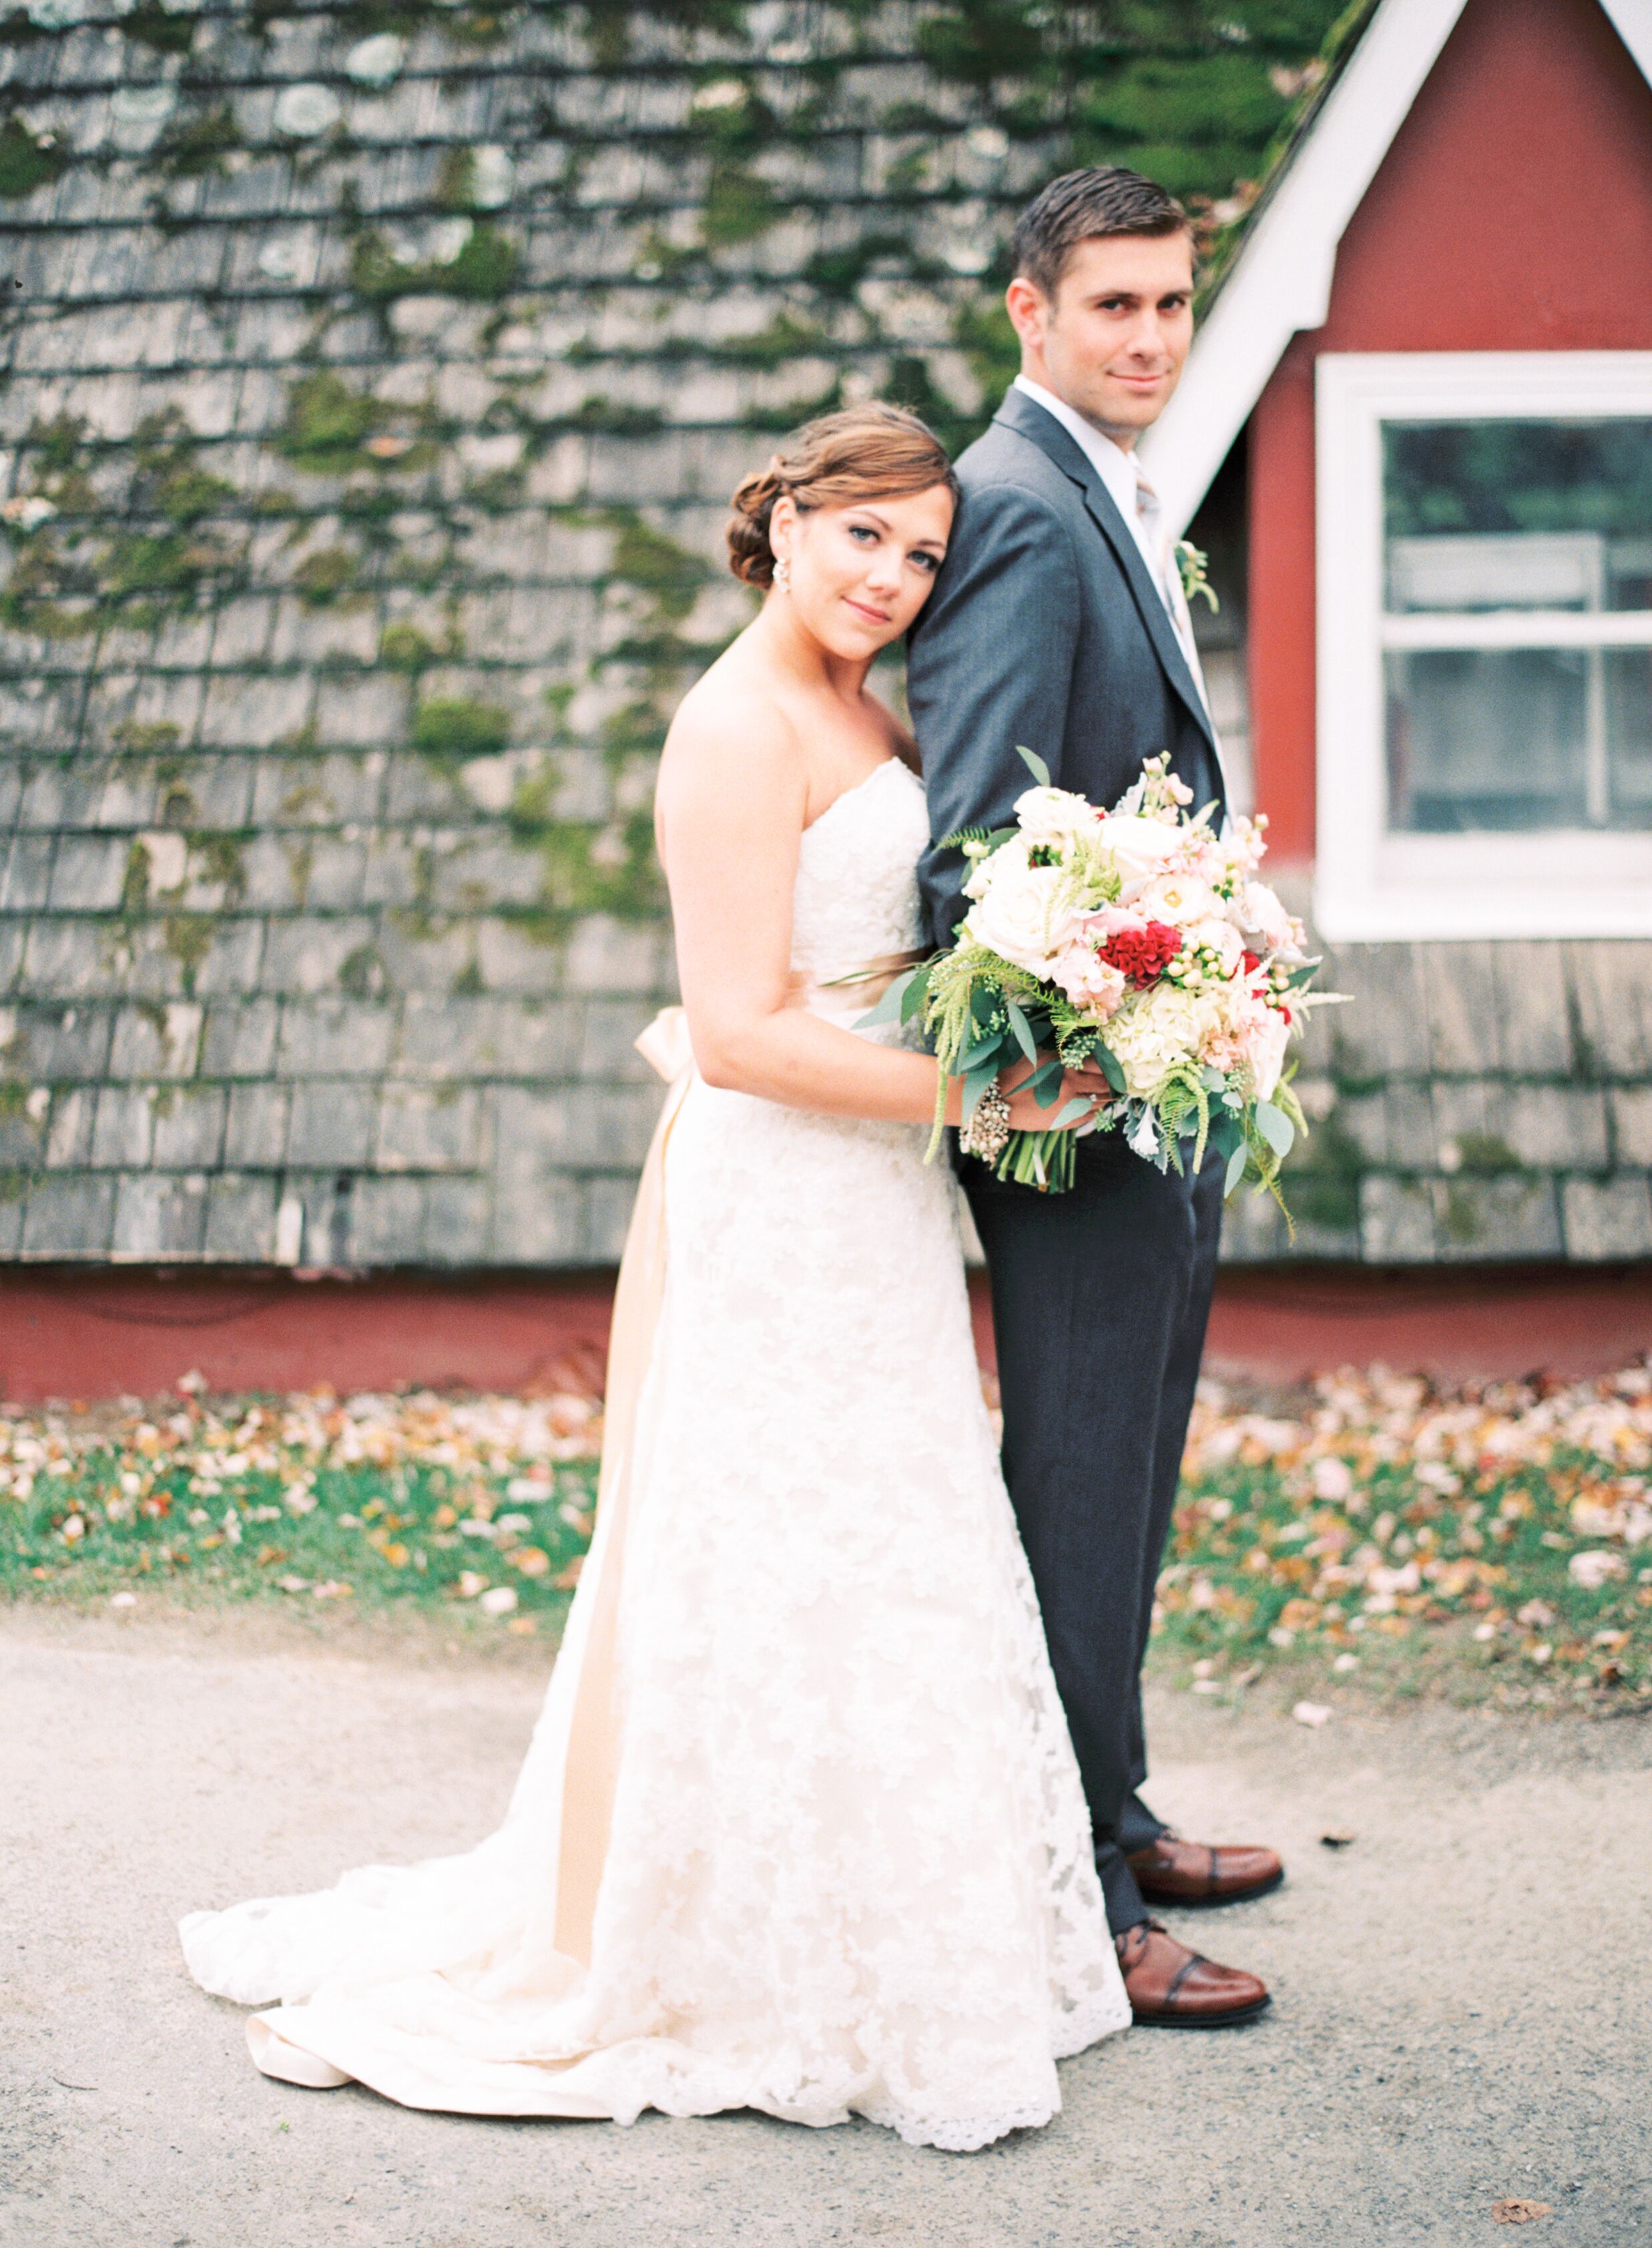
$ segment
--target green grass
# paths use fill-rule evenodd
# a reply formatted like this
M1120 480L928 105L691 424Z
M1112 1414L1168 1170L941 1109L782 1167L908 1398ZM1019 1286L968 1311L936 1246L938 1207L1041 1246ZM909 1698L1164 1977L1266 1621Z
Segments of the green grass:
M1652 1705L1652 1380L1633 1368L1599 1384L1498 1387L1442 1395L1417 1381L1338 1374L1271 1414L1208 1389L1196 1413L1160 1592L1151 1668L1162 1680L1230 1701L1265 1683L1295 1691L1629 1711ZM283 1602L316 1617L369 1611L465 1617L478 1629L557 1635L591 1530L601 1421L594 1402L571 1391L542 1399L299 1396L209 1402L189 1392L147 1409L21 1411L0 1419L0 1597L93 1604L138 1592L169 1605Z
M1652 1705L1652 1504L1648 1498L1649 1406L1644 1374L1637 1368L1611 1382L1548 1391L1514 1386L1443 1400L1417 1384L1335 1377L1319 1384L1319 1402L1285 1420L1204 1408L1196 1425L1159 1595L1155 1669L1211 1696L1230 1693L1278 1670L1298 1682L1336 1680L1394 1698L1428 1693L1511 1706L1566 1703L1617 1709Z
M589 1537L597 1465L579 1432L549 1440L572 1457L545 1457L547 1409L508 1403L502 1441L491 1401L470 1409L428 1398L355 1401L256 1399L206 1408L193 1399L149 1416L26 1415L0 1425L0 1596L91 1602L144 1590L178 1604L258 1600L435 1609L458 1603L511 1629L559 1628ZM549 1416L575 1422L579 1401L550 1401Z

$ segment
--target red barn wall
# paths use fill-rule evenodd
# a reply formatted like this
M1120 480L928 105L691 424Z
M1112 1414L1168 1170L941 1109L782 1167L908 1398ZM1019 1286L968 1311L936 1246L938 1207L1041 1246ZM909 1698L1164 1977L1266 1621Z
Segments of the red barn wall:
M1313 855L1315 807L1315 584L1313 364L1320 353L1652 349L1652 93L1596 0L1470 0L1343 238L1326 325L1295 337L1251 417L1249 663L1258 805L1268 812L1276 857L1299 862Z

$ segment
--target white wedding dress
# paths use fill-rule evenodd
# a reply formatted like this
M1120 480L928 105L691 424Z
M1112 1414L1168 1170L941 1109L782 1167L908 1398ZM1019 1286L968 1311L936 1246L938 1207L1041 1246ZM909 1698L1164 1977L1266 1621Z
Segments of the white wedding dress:
M331 1890L191 1914L180 1924L189 1970L209 1991L271 2010L248 2024L255 2059L271 2073L316 2086L357 2080L403 2104L479 2114L633 2120L648 2107L678 2116L747 2108L816 2126L868 2116L913 2142L964 2151L1049 2119L1059 2105L1055 2064L1129 2021L1093 1861L1087 1813L977 1380L950 1172L925 1163L922 1127L814 1116L692 1080L672 1126L664 1169L668 1256L624 1534L624 1573L593 1548L545 1707L502 1829L463 1856L349 1873ZM839 798L804 834L795 901L794 966L816 984L918 940L915 864L927 835L922 786L895 762ZM614 1612L607 1698L614 1749L604 1786L563 1810L582 1667L595 1667L604 1572ZM571 1937L557 1899L582 1850L593 1902ZM869 1003L841 993L808 1002L851 1022Z

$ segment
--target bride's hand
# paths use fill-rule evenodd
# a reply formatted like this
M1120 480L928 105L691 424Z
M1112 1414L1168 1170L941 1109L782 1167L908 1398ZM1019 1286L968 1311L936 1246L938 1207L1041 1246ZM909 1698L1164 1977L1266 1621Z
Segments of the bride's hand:
M999 1077L999 1087L1009 1098L1009 1125L1012 1130L1042 1132L1053 1128L1054 1121L1074 1099L1104 1106L1114 1097L1101 1071L1089 1066L1064 1070L1059 1098L1044 1107L1031 1091L1013 1092L1012 1087L1024 1086L1032 1073L1019 1061ZM1084 1115L1074 1114L1062 1129L1075 1129L1087 1120Z

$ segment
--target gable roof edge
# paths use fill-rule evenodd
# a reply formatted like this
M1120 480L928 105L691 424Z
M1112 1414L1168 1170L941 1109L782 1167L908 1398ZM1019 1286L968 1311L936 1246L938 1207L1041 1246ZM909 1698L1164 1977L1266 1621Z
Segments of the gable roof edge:
M1256 216L1194 345L1176 394L1141 447L1174 536L1185 529L1295 332L1321 326L1326 319L1339 243L1466 4L1466 0L1382 0ZM1652 0L1599 0L1640 70L1652 82Z

